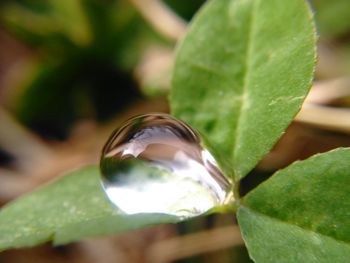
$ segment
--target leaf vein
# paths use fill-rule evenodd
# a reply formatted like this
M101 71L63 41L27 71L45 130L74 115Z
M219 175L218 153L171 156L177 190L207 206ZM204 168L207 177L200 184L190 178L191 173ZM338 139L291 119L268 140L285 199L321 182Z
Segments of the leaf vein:
M241 141L242 131L240 128L241 124L244 120L242 116L246 106L249 99L248 92L249 78L251 70L252 64L253 44L253 40L255 32L255 20L258 9L257 7L257 3L260 0L255 0L257 1L253 1L252 6L249 29L249 33L247 41L247 50L245 62L245 71L243 81L242 98L239 109L238 108L236 135L234 139L234 152L233 157L237 156L239 149L237 145L238 142ZM235 169L235 176L239 178L243 176Z

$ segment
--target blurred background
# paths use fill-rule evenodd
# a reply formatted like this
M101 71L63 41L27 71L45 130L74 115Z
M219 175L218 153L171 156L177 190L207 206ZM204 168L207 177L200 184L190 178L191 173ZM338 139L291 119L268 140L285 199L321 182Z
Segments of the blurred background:
M182 1L173 0L1 0L0 5L0 206L71 170L87 164L98 163L101 148L111 132L124 120L134 115L149 112L169 112L167 97L169 91L175 44L183 35L192 16L205 1L201 0ZM304 159L315 153L322 152L341 146L350 146L350 18L350 0L313 0L312 4L317 22L319 36L318 59L315 82L303 108L285 134L272 151L242 183L241 190L243 195L277 170L298 159ZM176 225L165 225L134 231L116 236L90 239L64 246L53 247L49 243L35 248L11 250L0 254L0 262L189 262L250 262L233 215L212 215Z

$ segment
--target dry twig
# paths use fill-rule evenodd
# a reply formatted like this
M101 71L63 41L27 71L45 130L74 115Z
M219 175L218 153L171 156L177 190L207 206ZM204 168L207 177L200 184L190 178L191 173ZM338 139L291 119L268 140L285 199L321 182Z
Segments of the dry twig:
M172 40L178 40L183 35L186 30L186 22L169 9L165 4L158 0L130 0L131 3L137 8L140 13L150 24L155 30L165 37Z
M244 244L240 234L239 228L237 225L231 226L219 228L213 230L176 237L153 244L149 249L146 255L147 262L158 263L168 262L200 254L214 251Z

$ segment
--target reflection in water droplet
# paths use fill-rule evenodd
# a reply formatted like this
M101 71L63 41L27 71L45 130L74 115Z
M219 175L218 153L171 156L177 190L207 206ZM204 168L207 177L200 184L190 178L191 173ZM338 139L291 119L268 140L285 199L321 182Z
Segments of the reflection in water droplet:
M184 123L166 114L149 114L136 117L127 121L122 127L114 132L104 147L100 165L104 187L108 197L117 207L127 214L146 213L161 213L185 217L195 216L205 212L212 208L226 203L231 195L232 185L220 171L215 161L210 153L202 147L200 139L197 133Z

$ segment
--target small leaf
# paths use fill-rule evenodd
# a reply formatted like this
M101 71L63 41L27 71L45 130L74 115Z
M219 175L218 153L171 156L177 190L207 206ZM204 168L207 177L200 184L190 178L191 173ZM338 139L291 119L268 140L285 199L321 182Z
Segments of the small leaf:
M317 155L305 161L295 163L285 169L278 172L271 178L259 186L245 197L241 206L238 211L238 220L251 257L258 262L346 262L350 257L350 171L350 148L345 149L339 149L323 154Z
M148 214L126 215L119 211L107 200L100 183L99 178L99 172L97 167L88 167L65 176L53 183L15 201L3 208L0 212L0 250L26 246L33 246L48 241L52 240L54 244L62 244L78 240L85 237L114 233L143 227L155 224L179 222L179 218L173 216L158 214Z
M311 84L315 60L315 31L311 11L304 0L283 1L277 0L213 0L208 2L195 18L187 35L179 47L177 54L172 83L173 87L171 97L172 112L178 117L186 121L205 135L216 151L216 156L224 169L229 170L227 163L233 166L235 176L244 177L271 148L298 112ZM229 160L224 161L221 155Z

